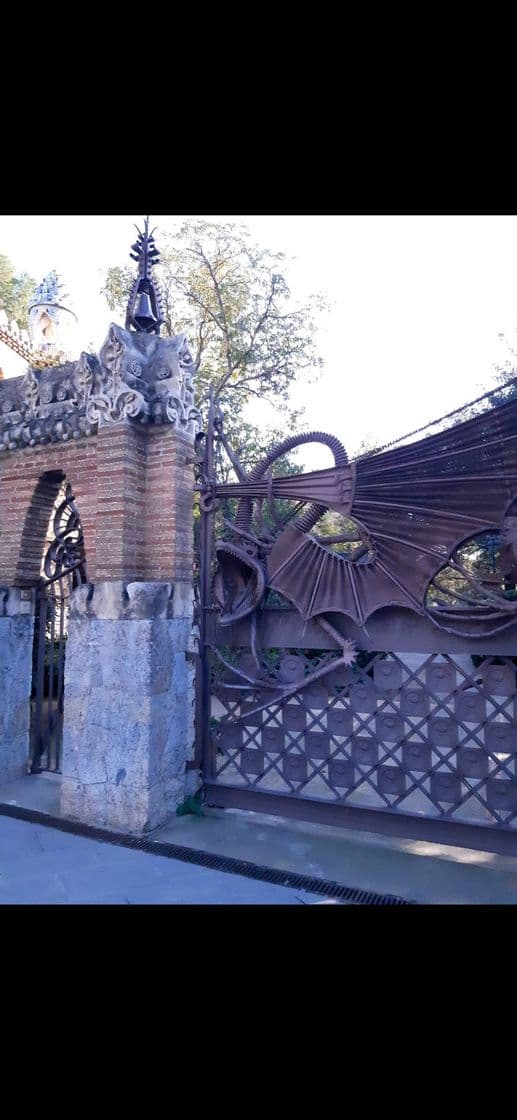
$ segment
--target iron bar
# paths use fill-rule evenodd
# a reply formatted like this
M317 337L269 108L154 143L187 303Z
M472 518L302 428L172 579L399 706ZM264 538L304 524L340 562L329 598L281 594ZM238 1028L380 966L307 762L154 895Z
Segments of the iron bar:
M338 804L312 798L293 796L272 791L263 792L221 783L208 783L205 788L206 806L216 808L235 808L324 824L419 840L423 840L509 855L517 855L517 830L503 831L488 824L479 824L425 817L405 812L393 813L390 809L362 807Z
M60 771L61 767L61 759L63 724L64 706L63 702L64 696L64 669L65 647L64 629L65 619L65 611L68 605L65 599L64 584L62 577L59 581L59 632L58 665L57 700L56 727L56 770Z
M47 607L48 601L44 588L38 588L38 595L39 608L38 613L37 663L36 676L36 689L34 719L33 754L31 765L31 772L38 772L41 768L41 758L44 750L43 733L43 703L45 656L45 636L47 616Z
M55 632L56 598L53 594L50 599L50 630L48 652L48 710L47 733L47 770L56 769L52 765L52 749L54 720L53 716L54 694Z
M207 639L207 610L211 597L214 512L202 511L200 573L200 649L201 671L200 687L201 695L201 745L203 778L206 782L215 778L215 761L211 733L211 673L206 643ZM213 484L214 460L215 409L212 385L210 391L207 432L205 444L204 477L208 484Z
M43 559L41 577L36 596L38 628L35 652L35 697L32 730L30 773L40 772L45 754L45 769L57 772L61 769L64 686L64 671L68 602L72 590L86 579L84 544L80 520L70 484L63 483L51 522L52 538Z

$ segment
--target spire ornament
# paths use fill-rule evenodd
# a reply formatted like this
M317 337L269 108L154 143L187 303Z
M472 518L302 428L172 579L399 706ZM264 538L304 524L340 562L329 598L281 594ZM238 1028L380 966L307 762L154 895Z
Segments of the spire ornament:
M146 217L143 232L136 227L138 235L137 241L131 246L130 258L138 263L138 274L131 291L128 303L126 318L126 330L132 329L138 333L160 334L160 326L164 322L158 285L152 275L153 268L159 261L160 255L154 240L154 228L149 234L149 217Z
M66 360L56 350L56 327L61 323L56 313L75 318L62 302L61 285L56 273L49 274L35 292L29 313L34 316L33 330L40 331L41 345L33 353L25 346L31 366L25 377L0 380L0 453L17 448L88 436L104 424L130 423L139 426L170 425L192 442L200 428L201 416L195 405L194 382L195 366L184 333L158 337L163 318L158 285L152 277L152 268L159 258L147 217L130 254L139 265L127 309L126 328L112 322L98 355L82 353L78 360ZM7 318L0 310L0 341Z
M36 288L29 307L29 330L33 355L29 362L35 368L45 368L52 365L61 364L75 355L77 317L70 307L68 294L64 292L63 285L55 269L47 274Z

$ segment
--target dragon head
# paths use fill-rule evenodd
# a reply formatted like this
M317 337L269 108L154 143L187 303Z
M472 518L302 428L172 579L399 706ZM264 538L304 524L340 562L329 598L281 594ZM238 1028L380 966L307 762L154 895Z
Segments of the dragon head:
M213 595L219 610L219 623L223 626L228 626L248 616L261 604L266 588L266 579L264 565L241 545L219 540L216 544L217 569L213 581Z

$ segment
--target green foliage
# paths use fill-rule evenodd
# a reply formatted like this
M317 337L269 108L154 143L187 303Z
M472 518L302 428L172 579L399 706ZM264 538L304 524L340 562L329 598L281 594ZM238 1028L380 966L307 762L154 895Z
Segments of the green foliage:
M203 809L200 797L198 794L192 796L188 796L177 808L176 815L180 816L187 815L203 816Z
M354 559L368 551L362 539L361 532L353 519L344 516L332 510L327 510L315 525L312 532L322 545L343 556Z
M517 396L517 383L508 386L506 383L517 377L517 347L515 335L517 334L517 327L514 327L510 333L501 332L498 337L505 349L505 359L504 364L495 364L493 368L498 382L502 386L500 394L498 393L493 400L493 404L498 404L505 403Z
M481 600L483 593L482 588L486 587L507 599L517 598L517 592L506 587L506 579L501 562L501 542L499 533L485 532L465 543L457 549L454 555L463 568L463 572L456 570L450 565L446 565L435 578L436 587L431 586L429 597L430 605L459 606L462 602L462 596L469 596Z
M26 329L28 325L28 307L35 288L35 281L25 272L16 277L13 265L5 255L0 254L0 309L4 310L10 320L15 318L20 329Z
M504 666L506 663L510 662L517 666L517 657L500 657L489 654L471 654L471 660L474 667L477 668L488 661L492 665L499 665Z

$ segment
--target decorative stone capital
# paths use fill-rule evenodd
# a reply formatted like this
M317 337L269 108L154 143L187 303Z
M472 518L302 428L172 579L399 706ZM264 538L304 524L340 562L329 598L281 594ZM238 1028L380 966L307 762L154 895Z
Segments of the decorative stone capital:
M181 334L168 338L128 331L113 323L98 356L82 353L78 361L39 370L29 368L25 376L0 382L0 451L90 435L100 425L129 421L138 424L169 424L193 441L199 427L200 415L194 404L194 366L185 335Z
M84 617L111 620L126 620L137 619L144 620L165 619L174 617L173 606L173 585L165 582L143 581L126 583L122 581L105 582L80 585L72 594L70 600L70 618Z

